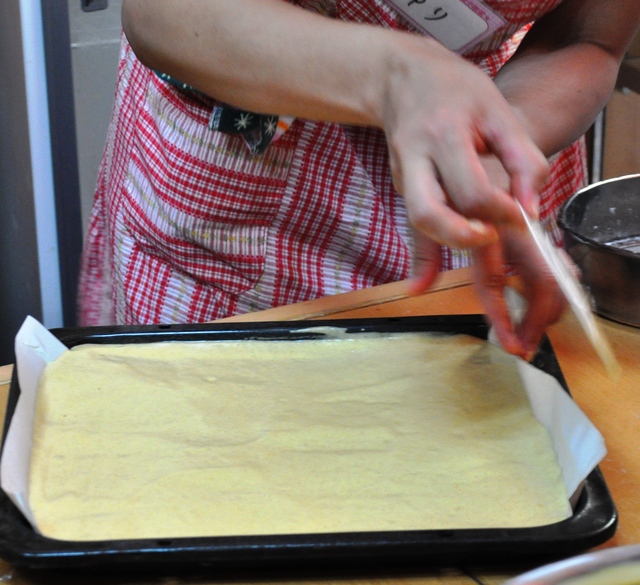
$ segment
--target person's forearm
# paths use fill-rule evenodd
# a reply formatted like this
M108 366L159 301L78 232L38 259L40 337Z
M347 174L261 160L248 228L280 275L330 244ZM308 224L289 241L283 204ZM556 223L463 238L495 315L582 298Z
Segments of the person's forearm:
M583 135L606 104L614 88L620 63L630 42L640 23L640 3L636 0L564 0L558 7L534 24L514 56L495 78L497 85L517 113L538 146L548 156L554 154Z
M349 24L315 14L280 0L202 0L195 2L179 0L125 0L123 6L123 28L133 49L145 65L162 71L216 98L241 108L265 113L282 114L339 122L379 125L382 95L390 54L387 31L367 25Z
M532 52L521 56L506 65L496 78L496 83L507 100L511 104L539 148L548 156L555 154L579 138L589 129L597 115L606 104L615 85L619 64L611 54L592 44L580 43L546 54Z

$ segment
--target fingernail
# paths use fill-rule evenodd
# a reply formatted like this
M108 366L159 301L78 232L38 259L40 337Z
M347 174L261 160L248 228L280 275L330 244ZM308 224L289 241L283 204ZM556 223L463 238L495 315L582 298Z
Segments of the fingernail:
M469 219L468 222L470 229L478 235L487 238L491 237L495 239L497 236L495 230L482 221L475 219Z

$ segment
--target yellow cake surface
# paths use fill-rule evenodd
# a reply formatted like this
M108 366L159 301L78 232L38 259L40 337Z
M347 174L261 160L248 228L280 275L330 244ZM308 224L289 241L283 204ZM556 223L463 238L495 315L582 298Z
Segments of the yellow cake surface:
M394 334L390 336L340 335L305 341L170 342L143 344L78 346L47 366L39 385L30 476L30 503L40 530L47 536L68 540L100 540L196 536L287 534L367 531L515 527L543 525L563 520L571 513L549 435L533 416L512 357L484 341L463 335Z

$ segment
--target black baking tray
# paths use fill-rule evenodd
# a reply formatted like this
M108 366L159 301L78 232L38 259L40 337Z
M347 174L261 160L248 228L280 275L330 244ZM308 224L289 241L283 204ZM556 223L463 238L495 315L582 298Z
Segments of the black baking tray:
M0 489L0 556L13 564L34 569L57 569L134 568L160 570L171 567L263 570L269 567L346 567L380 565L388 568L411 565L448 566L477 563L534 561L571 555L602 543L613 535L617 525L617 512L600 470L596 468L588 477L571 517L559 523L533 528L442 530L196 538L150 539L85 542L62 541L44 537L35 532L5 494ZM350 333L431 331L454 334L463 333L486 339L489 331L482 315L463 316L408 317L402 318L283 322L227 323L199 325L113 326L105 327L55 329L51 332L69 347L85 343L143 343L161 341L310 339L321 335L308 328L332 326L344 328ZM545 339L532 363L558 380L565 390L569 391L550 343ZM10 390L4 429L3 441L20 392L15 369Z

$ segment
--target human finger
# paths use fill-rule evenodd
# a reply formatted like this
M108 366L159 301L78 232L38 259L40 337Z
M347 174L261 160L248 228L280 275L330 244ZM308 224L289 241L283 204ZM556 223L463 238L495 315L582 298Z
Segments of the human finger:
M468 132L454 131L439 141L433 150L433 163L437 171L451 204L465 217L478 219L496 225L504 224L523 225L523 220L518 205L508 191L497 186L491 181L483 164L483 158Z
M544 155L538 148L514 115L496 116L491 112L482 119L482 134L489 149L501 162L510 178L510 194L520 202L531 217L538 218L539 214L539 193L549 175L549 164Z
M412 270L412 275L409 282L408 290L408 294L413 295L417 295L425 292L430 288L441 269L442 263L442 255L441 246L436 242L419 231L414 230L413 239L413 250L414 254Z
M408 155L407 159L395 165L394 180L398 190L404 196L408 218L412 226L439 244L455 248L467 248L480 246L497 240L497 233L494 227L477 219L465 217L456 210L450 207L446 194L436 176L435 170L429 161Z
M563 294L555 278L527 230L503 229L501 233L501 237L511 271L519 276L522 284L521 293L526 300L527 310L517 329L517 334L528 355L535 352L548 326L557 321L565 309L567 304Z
M479 299L486 313L488 319L501 345L507 352L524 358L527 357L527 352L515 329L504 294L507 277L505 263L500 243L496 243L473 250L473 264L474 286Z
M529 301L527 310L522 320L517 329L517 336L527 356L533 355L537 350L544 335L547 328L558 320L567 306L566 301L562 295L552 294L540 294L528 296ZM544 292L548 293L548 289Z

